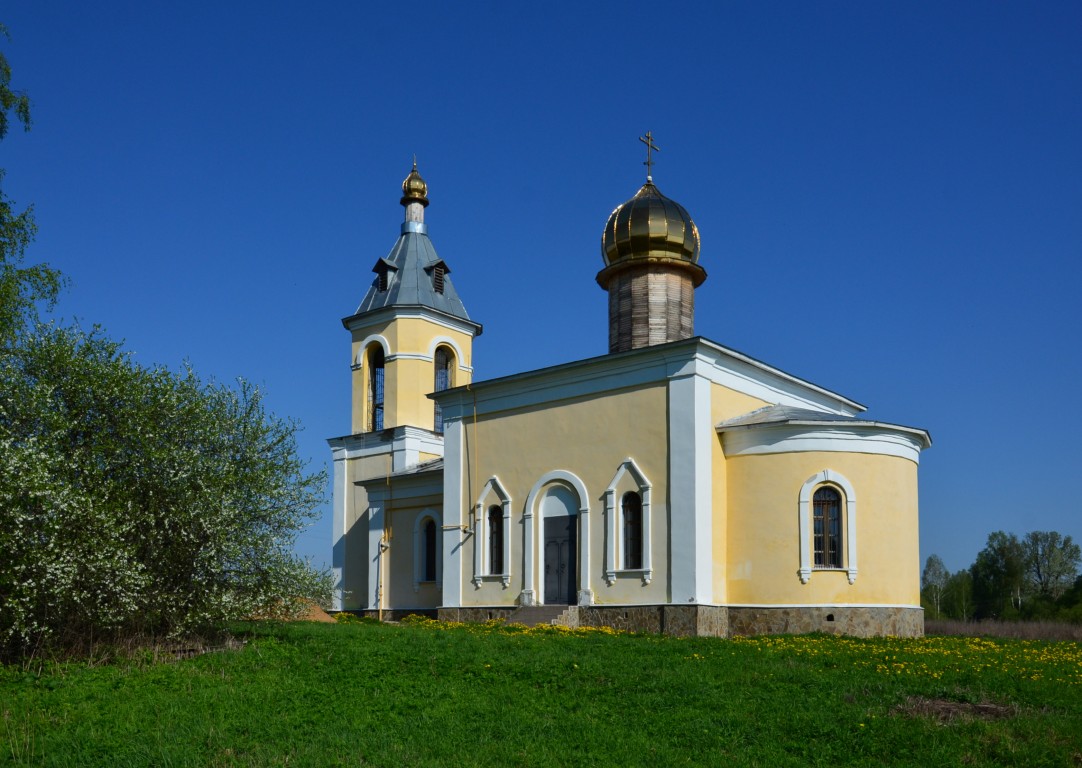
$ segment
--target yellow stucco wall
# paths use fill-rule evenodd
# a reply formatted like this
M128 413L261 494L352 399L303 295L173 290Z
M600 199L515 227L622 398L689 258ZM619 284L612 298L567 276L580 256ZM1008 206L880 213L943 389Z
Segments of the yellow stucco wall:
M456 359L452 387L470 383L470 373L464 369L472 369L472 335L416 316L389 320L355 329L352 333L351 363L355 363L361 355L363 366L352 371L352 432L359 433L367 430L368 371L361 347L365 339L377 334L388 342L388 355L430 355L434 338L453 339L463 359ZM404 357L386 362L384 389L384 428L407 425L432 430L434 416L433 403L426 397L434 388L433 360L420 360Z
M712 555L713 559L712 578L714 601L719 604L726 602L728 573L727 564L728 492L728 466L720 437L715 431L712 436L711 453L712 481L711 495L712 503L712 526L714 533L712 544ZM771 404L765 401L713 383L711 387L711 426Z
M415 530L418 518L427 509L438 512L443 498L434 496L421 499L414 499L410 506L397 509L391 513L388 539L389 547L385 554L384 573L385 580L383 607L406 608L436 608L442 603L442 588L437 583L422 581L415 590L414 567L415 555L422 548L415 548L415 536L423 536L423 533ZM437 515L437 548L442 540L441 518Z
M725 539L727 588L726 602L737 604L919 604L919 576L917 467L912 461L891 456L833 452L803 452L729 457L728 461L728 527ZM802 584L798 576L799 557L798 499L803 482L826 468L841 474L851 483L857 496L856 536L858 549L858 576L851 586L844 571L813 571L808 584Z
M590 512L590 586L598 603L666 602L667 544L667 391L664 383L610 394L567 401L548 406L482 417L475 424L468 419L465 426L469 476L463 479L463 509L471 509L486 482L495 474L511 498L511 586L505 589L498 580L485 580L479 590L471 583L475 541L470 537L463 548L463 605L511 605L523 589L523 513L530 490L543 475L559 469L577 475L586 487ZM621 578L610 588L602 577L607 523L604 512L604 492L625 459L632 457L652 484L652 548L655 579L646 586L639 577ZM535 580L535 590L544 588L539 567Z
M391 456L387 454L347 460L347 484L344 527L345 567L343 571L343 607L347 609L357 608L362 605L369 590L367 562L368 532L368 501L365 489L354 484L357 480L386 475L390 468Z

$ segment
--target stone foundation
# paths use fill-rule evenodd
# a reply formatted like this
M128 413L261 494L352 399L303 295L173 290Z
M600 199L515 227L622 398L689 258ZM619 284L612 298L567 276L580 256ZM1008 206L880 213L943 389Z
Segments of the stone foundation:
M903 607L829 607L816 606L779 608L761 607L749 608L729 607L729 631L733 635L786 634L803 634L815 632L863 637L885 636L920 637L924 635L923 609Z
M517 610L519 606L492 606L488 607L474 607L448 608L442 607L438 609L438 619L442 621L463 622L475 622L479 623L492 620L505 620Z
M384 608L382 612L382 621L400 621L408 616L414 615L437 619L437 609L388 609ZM378 619L380 616L380 612L373 609L342 611L349 613L365 618L371 618Z
M609 627L622 631L643 632L681 637L702 636L727 638L735 635L804 634L816 632L861 637L887 636L920 637L924 635L923 609L904 607L737 607L698 605L667 605L623 606L575 605L576 625L584 627ZM442 621L475 622L507 620L519 606L488 606L481 607L441 608L434 610L384 610L384 620L400 620L411 613L438 618ZM376 611L363 611L364 616L376 616Z
M592 605L578 607L579 625L595 627L606 626L625 631L645 632L683 637L698 636L728 637L727 607L697 605L681 606L664 605L611 607Z

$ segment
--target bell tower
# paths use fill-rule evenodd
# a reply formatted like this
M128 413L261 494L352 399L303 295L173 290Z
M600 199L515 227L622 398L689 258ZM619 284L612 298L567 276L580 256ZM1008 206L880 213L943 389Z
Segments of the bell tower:
M366 565L370 551L384 552L393 538L387 510L372 504L360 481L387 477L444 456L443 422L439 406L427 396L433 392L469 384L472 378L472 341L483 329L469 317L451 279L449 265L438 256L429 236L424 214L428 204L428 188L415 163L403 183L400 202L406 210L399 237L387 255L375 261L373 279L355 312L341 321L351 337L350 358L352 401L351 434L327 440L333 456L333 485L335 606L337 610L381 605L379 578ZM405 563L406 551L398 548L400 560Z
M470 319L451 279L449 266L438 256L428 234L424 213L429 203L426 185L415 164L402 185L405 214L398 240L387 256L377 260L371 270L376 274L356 312L342 321L352 338L352 427L354 434L382 432L408 426L442 436L441 416L427 395L432 392L469 383L472 376L472 341L483 329Z

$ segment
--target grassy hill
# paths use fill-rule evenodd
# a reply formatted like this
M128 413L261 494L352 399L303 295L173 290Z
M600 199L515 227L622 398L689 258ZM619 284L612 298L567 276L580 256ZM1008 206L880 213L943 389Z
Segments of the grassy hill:
M180 766L226 765L637 766L698 765L750 766L987 765L1082 765L1082 644L949 637L862 640L829 636L687 639L605 632L445 625L425 621L400 625L354 624L258 624L245 627L246 647L163 664L146 657L114 665L53 664L40 671L0 668L0 762L37 765Z

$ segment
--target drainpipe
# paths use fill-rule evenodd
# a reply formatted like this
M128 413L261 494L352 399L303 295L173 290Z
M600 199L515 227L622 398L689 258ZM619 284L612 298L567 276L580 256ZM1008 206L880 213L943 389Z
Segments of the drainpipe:
M377 582L376 589L378 621L382 623L383 585L382 573L383 567L382 562L383 558L383 554L389 547L385 540L381 538L378 549L377 560Z

